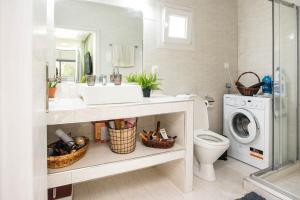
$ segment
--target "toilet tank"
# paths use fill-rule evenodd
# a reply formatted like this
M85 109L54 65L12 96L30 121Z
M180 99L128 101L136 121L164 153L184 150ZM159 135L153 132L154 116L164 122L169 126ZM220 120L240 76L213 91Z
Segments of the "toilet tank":
M208 112L207 107L203 99L198 97L196 99L195 97L194 110L194 130L201 129L205 130L209 130L209 125Z

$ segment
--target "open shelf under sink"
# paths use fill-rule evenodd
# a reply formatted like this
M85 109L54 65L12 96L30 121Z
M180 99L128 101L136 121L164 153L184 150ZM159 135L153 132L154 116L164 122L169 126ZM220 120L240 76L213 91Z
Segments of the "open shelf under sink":
M114 171L112 166L116 166L119 168L123 168L119 172L125 172L135 170L136 165L139 169L143 165L145 166L143 168L165 163L171 161L184 158L185 154L185 150L183 146L176 144L170 149L164 149L150 148L145 146L139 141L137 141L136 147L135 151L129 154L119 154L113 153L110 149L108 144L98 144L91 142L88 150L83 158L77 162L70 166L58 169L48 169L48 187L54 187L62 185L80 182L84 181L84 179L89 180L103 177L111 175L110 170ZM114 164L118 162L118 165Z

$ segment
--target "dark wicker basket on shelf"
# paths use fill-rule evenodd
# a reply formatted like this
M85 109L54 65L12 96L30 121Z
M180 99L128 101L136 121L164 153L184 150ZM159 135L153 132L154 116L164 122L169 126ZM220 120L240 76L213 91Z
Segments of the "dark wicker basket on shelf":
M247 96L252 96L257 94L260 89L260 85L259 85L255 87L252 86L248 87L247 87L241 84L240 81L241 77L247 74L252 74L256 76L258 80L258 84L261 83L259 76L256 73L252 72L245 72L241 74L236 82L236 86L238 90L242 95Z
M146 140L142 137L140 137L141 140L145 146L155 148L168 149L173 147L175 143L175 139L173 140Z
M52 169L56 169L66 167L71 165L82 158L85 154L88 148L89 144L89 138L85 137L84 136L85 142L85 146L84 146L75 152L68 154L60 156L49 156L47 159L48 168ZM55 143L51 143L53 144L48 145L48 147L54 147L55 145Z
M126 154L130 153L134 151L136 147L136 126L135 126L132 128L117 130L109 128L110 144L110 149L115 153L122 154Z

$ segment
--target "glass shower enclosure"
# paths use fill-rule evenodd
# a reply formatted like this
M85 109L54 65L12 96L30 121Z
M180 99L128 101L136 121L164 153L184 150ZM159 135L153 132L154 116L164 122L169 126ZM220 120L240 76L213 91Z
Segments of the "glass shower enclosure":
M273 159L271 168L260 171L252 175L253 179L279 193L291 199L300 199L300 166L299 157L300 151L299 146L300 142L299 131L299 98L300 89L299 84L300 73L299 72L299 25L299 5L281 0L272 0L273 12L273 77L274 81L273 108Z

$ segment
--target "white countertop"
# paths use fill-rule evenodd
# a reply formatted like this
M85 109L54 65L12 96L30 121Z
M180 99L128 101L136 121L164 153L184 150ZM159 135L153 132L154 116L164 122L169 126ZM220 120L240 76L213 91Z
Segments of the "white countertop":
M193 101L192 99L185 96L176 97L172 96L155 96L150 98L145 98L140 102L133 103L115 104L91 105L86 105L81 98L62 98L54 99L49 101L49 112L47 116L48 120L48 125L71 123L75 123L93 121L112 119L122 118L129 117L135 117L151 115L185 111L185 105L178 106L173 104L185 103Z
M187 98L183 97L167 96L155 96L157 97L146 98L142 98L144 99L140 102L130 103L116 104L112 104L92 105L86 105L82 99L80 98L67 98L53 99L49 101L49 112L58 111L70 110L74 110L90 108L108 107L117 106L126 106L151 104L165 103L178 102L188 101L192 101L192 99Z

